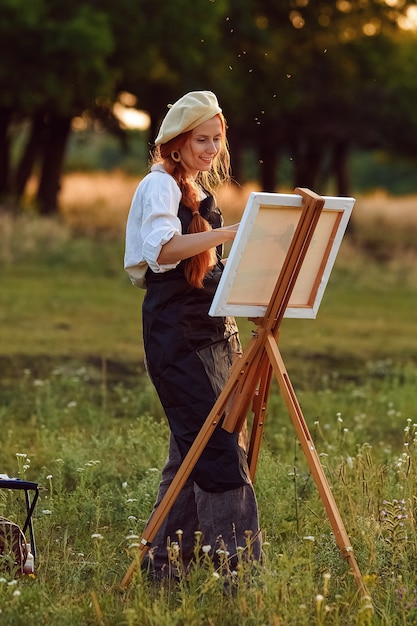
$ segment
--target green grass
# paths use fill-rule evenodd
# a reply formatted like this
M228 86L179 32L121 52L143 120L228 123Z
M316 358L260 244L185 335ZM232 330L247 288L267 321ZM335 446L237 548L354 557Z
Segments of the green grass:
M225 593L222 582L205 559L175 586L153 584L138 575L123 593L118 587L130 564L153 503L167 446L168 429L153 388L143 373L140 319L141 291L131 287L122 269L123 246L121 240L71 238L57 226L42 229L32 224L32 246L10 245L1 262L0 319L0 471L39 482L42 488L34 519L38 553L35 578L15 578L12 571L0 571L0 623L10 626L32 623L58 626L91 624L157 626L223 626L400 625L417 623L417 535L415 522L417 467L415 395L417 376L416 290L411 263L376 263L360 249L340 255L316 320L284 320L279 344L373 602L374 615L360 598L350 570L334 542L331 527L275 382L271 388L265 432L255 481L264 539L265 563L255 572L242 564L233 594ZM0 490L0 514L20 521L25 513L21 493ZM248 341L252 324L239 319L244 346Z

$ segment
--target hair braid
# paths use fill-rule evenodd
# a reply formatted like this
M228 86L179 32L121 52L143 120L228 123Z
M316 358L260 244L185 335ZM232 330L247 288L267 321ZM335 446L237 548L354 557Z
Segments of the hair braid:
M165 170L175 178L181 191L183 204L192 212L192 218L187 233L197 233L211 230L211 226L199 213L200 200L198 184L194 184L187 178L184 166L170 155L179 150L187 140L192 131L188 131L174 138L165 144L157 146L153 155L152 164L163 162ZM213 162L212 171L197 174L196 181L211 194L223 182L229 179L230 159L225 136L225 122L223 116L218 114L222 122L223 134L222 147ZM204 279L207 272L216 262L216 249L212 248L204 251L187 259L185 265L185 276L190 285L197 288L202 288Z

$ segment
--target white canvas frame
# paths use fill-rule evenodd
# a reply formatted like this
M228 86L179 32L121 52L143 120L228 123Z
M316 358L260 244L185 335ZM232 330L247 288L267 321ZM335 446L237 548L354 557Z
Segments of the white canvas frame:
M212 316L259 317L264 316L290 245L303 205L301 196L296 194L283 194L260 192L252 192L249 197L221 279L208 314ZM355 202L355 198L323 196L325 203L284 316L288 318L315 318L323 296L352 211Z

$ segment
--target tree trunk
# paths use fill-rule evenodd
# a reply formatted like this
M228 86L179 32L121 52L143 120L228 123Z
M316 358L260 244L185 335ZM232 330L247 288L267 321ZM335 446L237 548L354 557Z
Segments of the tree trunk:
M60 187L60 182L64 157L71 126L71 117L58 117L50 116L47 126L46 140L43 149L43 156L37 195L37 200L39 208L41 214L48 215L56 213L58 208L58 195Z
M349 149L348 142L344 140L339 140L334 143L333 148L333 172L335 176L337 193L340 196L349 196L349 191L350 187L348 169L348 155Z
M33 116L30 134L22 156L17 168L14 178L13 189L14 196L18 200L23 196L27 183L32 173L38 155L42 153L43 146L45 138L46 126L43 112Z
M317 185L323 156L322 151L316 141L309 141L306 145L299 147L295 152L295 162L294 183L294 187L306 187L313 191L316 191L315 186Z
M10 144L8 131L12 115L12 110L5 107L0 107L0 195L4 195L8 194L10 181L9 182L10 164Z

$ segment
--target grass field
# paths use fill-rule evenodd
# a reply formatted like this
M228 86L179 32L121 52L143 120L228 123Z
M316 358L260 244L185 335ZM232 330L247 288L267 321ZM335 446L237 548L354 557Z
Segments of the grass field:
M182 577L176 587L153 585L139 575L123 594L118 590L153 503L166 450L168 430L155 394L143 371L140 310L142 292L132 287L122 269L124 223L136 180L120 175L71 175L65 179L62 196L63 208L60 220L39 220L28 212L22 216L0 215L2 288L0 292L0 472L37 481L43 487L34 520L38 551L35 578L17 577L5 567L0 572L0 623L10 626L31 623L57 626L93 624L105 625L174 626L289 626L375 624L389 626L417 623L416 441L417 325L416 215L414 198L388 198L382 193L357 200L350 231L344 242L316 320L284 320L280 340L281 351L347 529L373 603L359 597L350 572L334 542L332 530L279 393L273 383L256 481L266 561L256 573L241 564L233 594L226 593L210 562L203 559L196 570ZM228 223L237 220L243 209L250 186L239 191L227 189L220 198ZM0 515L21 519L24 506L17 494L0 489ZM253 325L239 318L243 344L247 344Z

